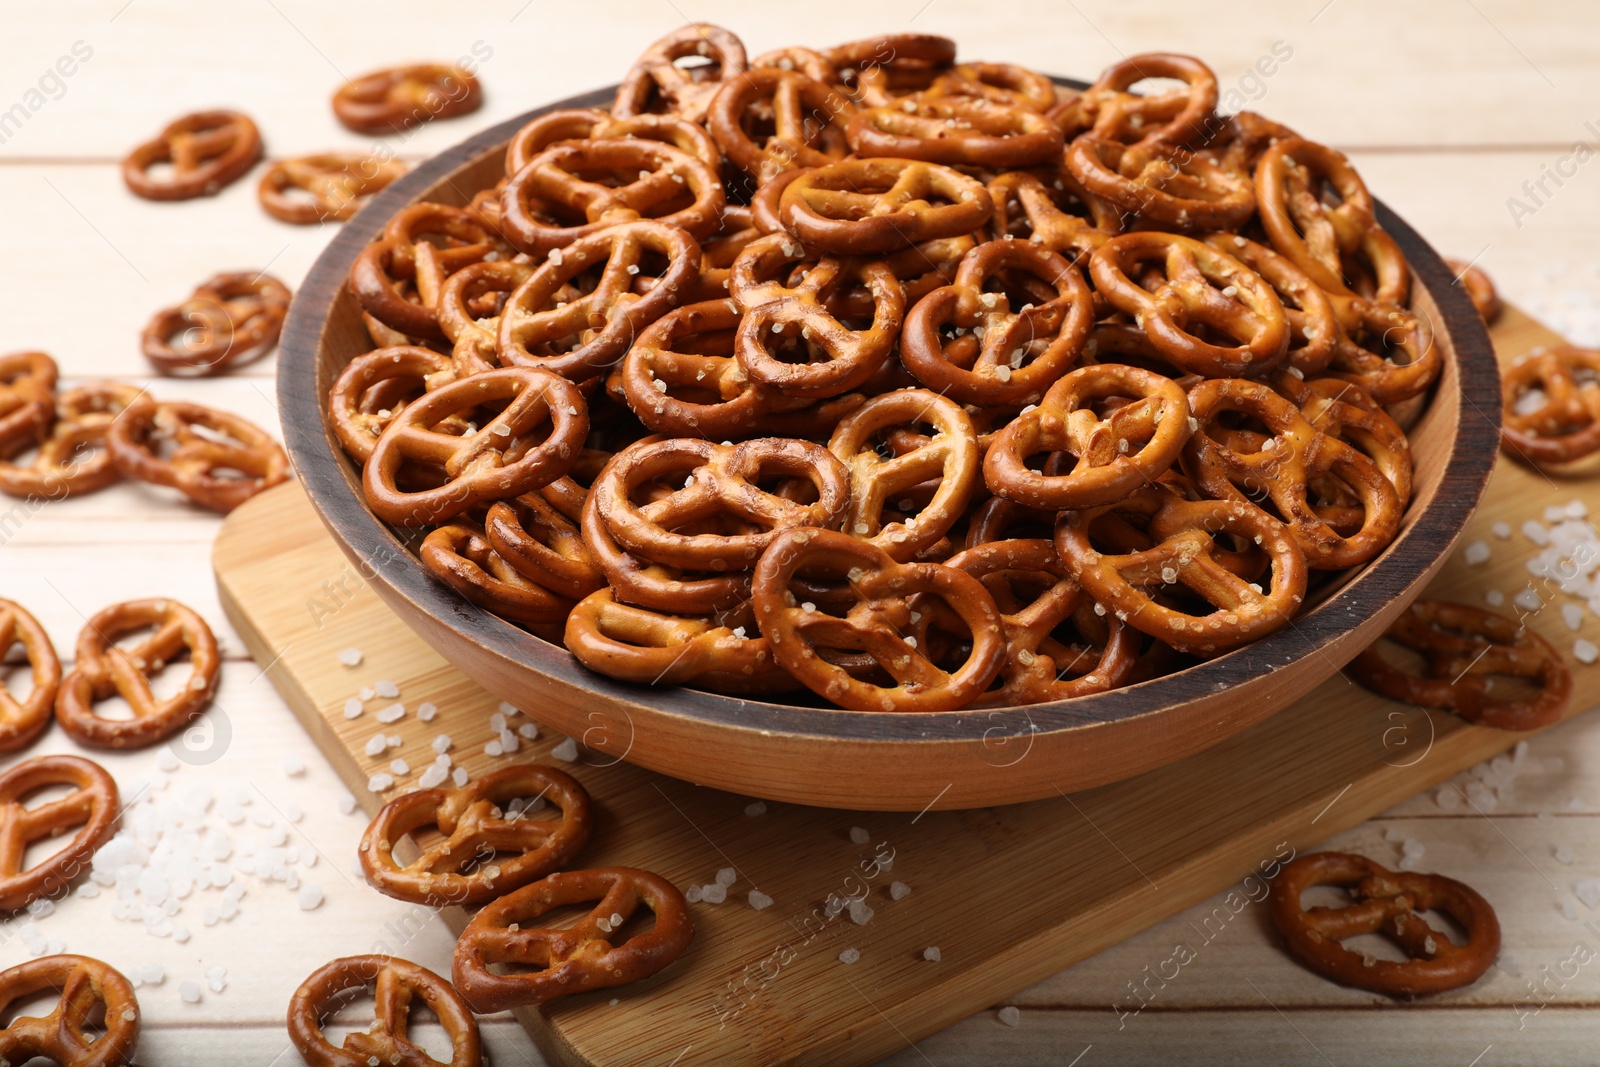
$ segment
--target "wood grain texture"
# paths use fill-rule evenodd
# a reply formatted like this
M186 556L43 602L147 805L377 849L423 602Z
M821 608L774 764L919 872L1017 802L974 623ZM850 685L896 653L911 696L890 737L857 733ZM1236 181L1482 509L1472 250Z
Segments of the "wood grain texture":
M554 1063L667 1062L692 1046L714 1063L867 1064L1069 964L1110 946L1260 870L1290 849L1301 850L1500 752L1519 738L1374 698L1336 673L1291 708L1195 756L1132 780L1056 799L997 809L911 813L827 812L782 804L755 818L744 814L745 797L694 786L615 761L597 742L628 737L632 722L598 707L574 771L592 792L603 818L583 863L628 863L658 871L681 886L708 882L717 868L731 865L740 874L729 905L695 907L698 939L678 965L618 997L630 1010L620 1017L604 991L520 1015ZM399 681L409 709L426 699L441 710L432 724L408 716L390 727L414 753L445 732L474 776L512 760L545 759L560 737L544 736L509 758L483 755L497 701L407 630L319 527L300 487L285 485L240 509L225 525L214 555L222 602L257 659L369 811L383 800L363 787L380 764L361 751L374 726L369 713L350 721L341 712L353 682L333 653L349 644L365 651L364 669ZM1476 602L1484 589L1524 581L1517 557L1507 551L1477 567L1452 554L1428 592ZM1515 465L1500 463L1479 514L1528 513L1550 499L1542 478ZM1495 332L1503 359L1551 338L1537 324L1513 311ZM826 896L864 890L875 915L864 927L824 912ZM1277 957L1273 989L1305 989L1306 1004L1329 1002L1317 983ZM1574 710L1600 700L1600 669L1579 668ZM1017 767L1040 756L1024 747L996 747L990 754ZM893 868L866 879L860 865L892 848ZM774 898L773 908L754 912L739 900L753 887ZM891 878L915 887L902 902L887 896ZM341 593L335 611L324 610L329 579ZM863 953L853 967L836 959L847 946ZM920 958L929 944L942 950L938 966ZM868 830L868 844L851 842L852 825ZM523 708L537 720L544 706L530 701ZM1516 891L1508 879L1492 897Z
M1431 322L1446 366L1426 413L1412 430L1417 486L1399 535L1383 554L1278 633L1178 674L1095 696L1022 708L932 714L851 712L618 683L583 669L569 654L468 603L430 577L398 535L369 513L358 470L328 430L327 387L350 360L372 348L346 281L352 260L395 211L417 200L461 204L503 172L504 143L522 124L545 111L603 102L607 90L549 105L491 128L420 166L381 194L331 242L302 285L283 332L278 397L289 451L314 506L354 564L373 570L375 589L426 641L486 687L509 700L535 694L548 721L579 734L596 708L630 721L629 759L644 767L753 795L817 805L911 811L1020 802L1123 780L1201 750L1283 708L1367 645L1422 588L1469 516L1492 467L1498 434L1498 379L1483 326L1427 242L1380 204L1381 222L1403 248L1416 276L1413 308ZM1038 758L1025 764L994 757L996 745L1026 745ZM724 758L704 768L700 753L714 745Z

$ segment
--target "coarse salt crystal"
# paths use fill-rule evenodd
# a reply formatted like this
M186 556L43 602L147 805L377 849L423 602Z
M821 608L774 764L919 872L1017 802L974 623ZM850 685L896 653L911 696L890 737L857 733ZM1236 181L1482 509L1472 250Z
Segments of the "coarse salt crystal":
M1581 607L1570 603L1562 605L1561 612L1563 619L1569 630L1576 632L1581 629L1583 620L1583 611Z
M863 845L869 843L871 839L870 833L864 828L857 826L850 829L849 834L850 840L857 845Z
M497 738L486 743L483 749L484 754L491 757L498 757L504 754L502 744Z
M1549 544L1549 536L1544 526L1534 520L1526 520L1521 527L1522 533L1528 540L1541 547Z
M1553 857L1559 862L1566 865L1571 865L1574 861L1574 851L1568 846L1563 844L1556 846L1553 850Z
M457 766L452 772L452 782L458 788L462 787L468 784L470 776L466 768Z
M765 813L768 809L764 801L757 800L745 805L744 812L747 817L756 817Z
M1465 562L1470 565L1479 565L1488 561L1491 555L1491 550L1486 542L1479 540L1467 545L1464 551Z
M338 799L337 804L338 808L342 814L349 815L354 813L358 806L357 801L354 795L346 790Z
M747 895L747 899L750 907L755 910L763 910L769 907L774 903L773 898L757 890L751 889Z
M180 995L183 1001L190 1004L199 1004L203 995L199 983L191 980L186 980L180 983Z
M341 650L338 654L338 660L344 666L352 668L358 666L363 662L364 656L363 652L359 649L352 647Z
M852 965L858 962L861 957L861 953L855 948L851 947L841 951L838 957L841 963Z
M1492 607L1501 607L1505 602L1505 596L1501 591L1494 589L1490 589L1485 592L1484 597L1486 603Z
M417 710L417 715L420 720L425 722L432 721L437 714L437 709L435 705L429 702L420 703Z
M404 775L410 772L409 765L405 759L396 758L390 762L389 766L392 773L398 776Z
M405 716L405 706L401 703L395 703L387 706L374 713L377 721L384 724L390 724L398 721Z
M1505 540L1510 538L1512 534L1512 528L1509 523L1502 521L1497 521L1491 527L1491 531L1494 536L1500 539Z
M1579 917L1576 907L1570 900L1564 900L1560 903L1558 911L1569 921L1576 921Z
M1543 602L1531 586L1526 586L1512 599L1515 605L1529 611L1537 611L1543 606Z
M307 882L299 887L297 894L297 902L300 910L305 911L315 910L325 901L325 893L317 883Z
M685 900L690 903L700 903L702 890L699 885L688 886L684 893Z
M727 896L727 886L716 882L701 886L701 900L707 903L719 904L725 901Z
M1574 888L1576 894L1589 910L1600 910L1600 881L1587 879L1578 881Z
M852 899L849 904L848 910L851 920L858 925L865 925L873 918L874 910L861 899Z
M307 768L304 760L297 756L289 756L282 761L282 770L285 775L291 777L298 777L304 774Z
M364 712L362 700L356 697L352 697L347 700L344 706L344 716L347 720L359 717Z
M889 888L889 893L892 900L897 901L902 900L912 892L911 887L905 883L897 880L892 882Z
M932 962L938 962L942 960L942 955L938 946L927 946L923 952L923 959Z
M380 755L387 749L387 739L384 734L380 733L371 737L365 746L364 750L367 755L371 757L375 757Z
M578 755L577 741L568 737L554 747L550 752L553 758L566 762L572 762L576 760Z
M737 879L737 875L735 869L731 867L726 867L718 870L715 877L716 883L725 886L731 886Z
M1005 1025L1014 1028L1020 1026L1021 1016L1020 1010L1015 1006L1008 1005L1000 1009L997 1014L998 1020Z
M371 776L367 784L369 791L377 793L386 791L394 786L394 780L390 774L380 772Z
M374 685L373 691L376 696L388 699L392 699L396 698L400 695L400 691L397 685L393 681L386 679L377 681Z
M434 752L438 754L446 753L451 748L452 740L449 735L441 734L435 737L431 743L431 747Z
M1573 644L1573 655L1579 662L1587 665L1595 663L1600 657L1600 649L1594 642L1580 638Z

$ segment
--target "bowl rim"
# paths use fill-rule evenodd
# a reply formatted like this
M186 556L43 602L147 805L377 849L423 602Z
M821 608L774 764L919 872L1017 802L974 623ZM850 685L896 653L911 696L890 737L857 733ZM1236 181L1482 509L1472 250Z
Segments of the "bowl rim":
M1499 374L1486 327L1438 253L1400 217L1374 197L1377 218L1406 255L1414 276L1439 309L1434 333L1448 336L1461 400L1491 425L1492 437L1458 428L1433 498L1380 556L1321 603L1283 628L1234 651L1144 683L1069 700L1006 708L927 712L872 712L783 704L674 686L642 686L615 680L586 669L565 649L535 637L470 602L430 575L400 537L369 510L326 418L326 397L318 386L317 356L327 316L353 261L395 212L457 170L500 148L532 118L560 109L609 106L615 86L567 97L493 125L413 168L366 204L320 253L295 295L278 345L277 394L285 446L313 508L368 580L382 582L394 596L506 662L627 707L647 706L651 713L734 728L824 741L862 743L963 742L1027 736L1130 722L1279 670L1307 655L1317 655L1385 606L1448 553L1480 501L1496 461L1500 429ZM1087 89L1086 82L1052 75L1054 82L1069 89Z

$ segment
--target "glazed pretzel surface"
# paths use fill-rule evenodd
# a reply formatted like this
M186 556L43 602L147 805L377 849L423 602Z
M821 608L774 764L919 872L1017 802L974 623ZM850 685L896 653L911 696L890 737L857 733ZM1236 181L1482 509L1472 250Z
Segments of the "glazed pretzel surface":
M476 1012L484 1013L546 1002L560 996L639 981L654 975L683 954L695 934L686 901L676 887L656 874L631 868L613 867L559 872L492 901L476 914L457 942L452 971L455 986ZM590 912L568 927L540 927L534 921L554 908L594 902ZM641 906L653 913L654 929L622 938L618 937ZM502 975L488 969L495 963L514 963L530 969Z
M638 58L619 86L611 110L614 115L624 118L664 110L694 123L703 119L714 97L722 85L747 69L747 57L743 43L735 34L709 23L689 24L659 39ZM679 65L679 61L694 56L706 62L700 66Z
M61 665L47 634L35 618L20 605L10 600L0 599L0 665L14 666L8 654L19 645L32 680L30 690L20 699L0 683L0 751L9 752L24 748L49 726L57 691L62 677Z
M1560 464L1582 459L1600 450L1600 351L1561 346L1528 354L1502 374L1503 438L1508 453L1528 463Z
M446 979L418 965L395 957L374 954L339 958L324 964L304 980L291 999L286 1021L292 1044L309 1067L368 1067L375 1063L407 1067L480 1067L484 1062L478 1026L470 1008ZM372 986L376 1013L376 1027L348 1034L341 1045L335 1047L322 1031L322 1020L336 1010L346 993ZM411 1040L409 1030L413 1007L419 1004L430 1010L450 1040L450 1059L441 1062Z
M348 153L319 153L308 156L274 162L263 174L258 186L258 198L265 212L280 221L300 225L311 225L328 221L345 221L353 217L365 202L405 172L406 165L398 160Z
M40 440L47 430L54 415L56 387L58 372L54 359L42 352L20 352L0 356L0 448Z
M946 166L913 160L880 158L841 161L800 174L784 191L778 212L783 225L809 249L832 253L861 254L892 252L926 241L969 233L984 225L992 211L992 202L982 184Z
M196 503L219 512L228 512L257 493L288 479L289 465L281 447L267 433L237 415L182 401L158 402L144 397L126 406L110 423L106 431L107 447L115 468L126 476L178 489Z
M33 433L0 444L0 491L12 496L51 500L96 491L116 482L120 476L106 445L106 433L113 418L143 395L138 388L113 382L93 382L67 389L54 398L53 420L45 437L37 442L31 460L18 462L35 442Z
M1273 923L1292 956L1331 981L1396 997L1406 998L1439 993L1471 984L1492 966L1500 950L1500 928L1493 908L1479 893L1460 882L1440 875L1390 871L1360 855L1329 852L1301 856L1286 864L1272 884L1269 908ZM1375 958L1344 946L1341 941L1367 934L1381 934L1409 957L1401 962ZM1348 906L1303 906L1302 895L1317 886L1340 886L1351 898ZM1434 927L1422 913L1435 910L1452 918L1466 932L1466 943L1457 945L1450 935Z
M57 755L25 759L0 772L0 911L8 913L22 909L39 897L63 895L77 877L87 870L91 857L113 836L120 812L117 784L99 764L77 756ZM67 845L33 867L24 867L29 846L77 828ZM67 795L44 803L29 805L30 797L41 790L64 785L73 789Z
M1440 601L1420 600L1412 604L1387 631L1386 638L1422 656L1425 672L1419 676L1394 664L1381 650L1382 641L1363 651L1350 665L1350 672L1367 687L1389 698L1425 707L1446 708L1471 722L1506 730L1531 730L1558 721L1568 706L1573 681L1558 652L1546 640L1518 621L1475 607ZM1524 686L1507 686L1511 679L1522 679Z
M134 148L121 163L123 181L134 194L149 200L178 200L213 195L245 174L262 155L262 139L252 119L238 111L220 110L188 114L167 125L155 138ZM170 164L171 174L156 175L149 172L156 164Z
M262 356L276 345L292 296L282 282L261 272L219 273L197 287L183 303L157 312L141 334L141 351L157 370L165 374L202 376L215 374Z
M433 119L453 117L475 111L481 104L481 86L471 73L456 65L429 63L389 68L361 76L341 86L332 99L333 112L341 123L357 133L370 134L399 133Z
M394 799L381 810L363 836L358 855L368 882L388 896L430 906L483 904L562 868L587 843L593 820L588 794L578 781L560 770L539 765L523 765L489 773L460 788L418 790ZM419 856L403 864L393 853L401 838L431 825L444 840L417 848ZM510 807L519 797L529 801L540 797L561 813L555 820Z
M25 962L0 973L0 1013L44 993L60 993L55 1007L45 1016L18 1016L0 1031L0 1055L7 1063L24 1064L42 1056L60 1067L121 1067L132 1064L141 1026L139 1005L132 985L126 977L102 961L79 955L57 954Z
M170 599L145 599L113 604L93 615L79 634L73 668L62 682L56 703L56 717L69 735L82 744L107 748L139 748L148 746L184 727L210 704L219 680L220 660L214 636L203 618L186 606ZM184 685L163 700L155 697L150 682L186 650L192 670ZM110 719L96 713L93 704L116 693L133 709L131 719ZM155 632L127 648L116 644L117 638L151 627Z

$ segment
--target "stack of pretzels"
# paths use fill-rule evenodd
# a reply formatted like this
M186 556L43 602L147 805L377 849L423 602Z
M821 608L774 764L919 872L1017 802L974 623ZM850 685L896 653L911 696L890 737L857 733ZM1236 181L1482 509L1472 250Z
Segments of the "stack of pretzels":
M375 345L338 375L328 403L335 433L358 464L371 510L397 527L431 527L420 547L425 566L468 599L565 647L590 668L623 680L745 694L804 693L856 711L936 711L1051 701L1108 690L1241 646L1291 622L1313 579L1369 562L1394 538L1411 492L1412 459L1401 420L1417 416L1442 367L1427 321L1409 310L1410 268L1344 156L1253 113L1218 116L1215 75L1192 57L1142 54L1115 65L1080 94L1013 64L957 63L954 41L912 34L748 58L737 36L711 25L689 25L652 46L631 68L610 109L546 112L509 142L504 179L460 206L420 202L401 211L356 262L348 279ZM1149 79L1178 87L1139 94Z

